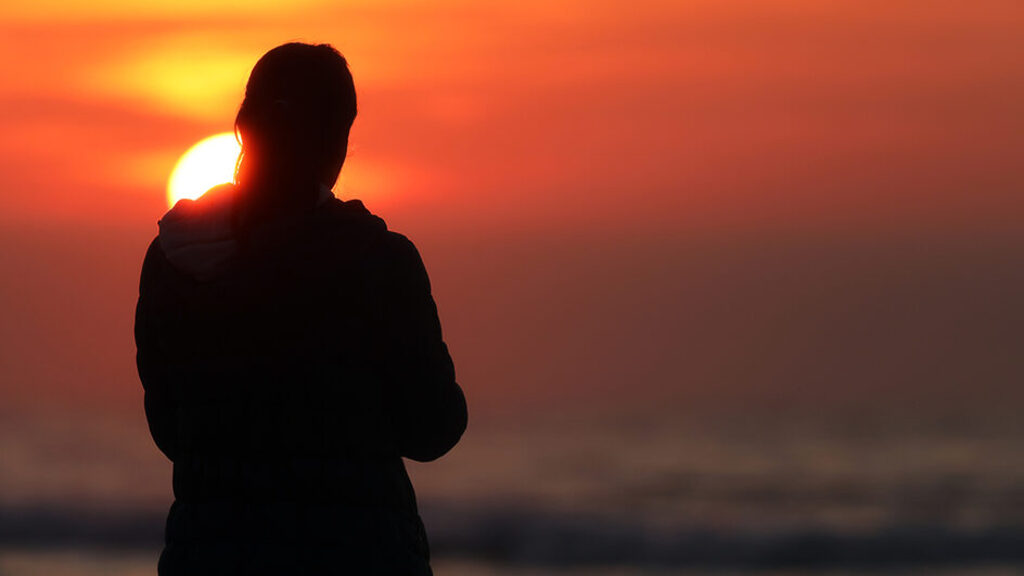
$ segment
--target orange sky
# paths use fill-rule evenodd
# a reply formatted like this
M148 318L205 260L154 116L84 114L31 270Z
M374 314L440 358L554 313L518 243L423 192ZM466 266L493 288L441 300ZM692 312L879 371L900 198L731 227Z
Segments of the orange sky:
M456 219L590 221L616 218L623 203L668 225L715 219L776 222L900 220L902 224L1021 215L1019 153L1024 143L1024 77L1019 73L1024 47L1024 9L1016 2L843 3L702 1L445 3L425 2L126 2L64 3L54 0L8 4L0 10L3 122L2 219L100 222L159 217L166 178L177 157L191 142L229 128L250 66L265 49L290 38L333 42L351 59L361 106L344 190L385 207L437 202L457 207Z
M178 156L195 141L230 127L250 66L268 48L291 39L332 42L350 59L361 105L339 191L343 197L358 197L422 245L453 348L472 379L504 374L524 355L539 359L499 386L544 387L537 382L585 381L603 373L625 381L638 362L664 387L695 379L753 378L728 360L745 340L713 335L666 321L750 324L723 292L752 305L762 331L744 335L754 349L805 302L782 270L803 278L821 273L834 284L881 275L875 301L857 292L854 304L823 293L814 296L831 323L858 316L880 299L899 309L903 291L927 278L959 277L966 263L1007 237L1016 240L1024 218L1024 74L1024 6L1017 1L821 2L810 0L567 2L296 1L274 2L17 0L0 5L0 227L5 247L2 311L11 320L0 332L0 376L8 390L31 391L35 382L72 382L85 371L91 379L131 387L130 311L141 252L163 210L165 182ZM847 238L853 264L822 273L828 255L778 256L759 242L764 238ZM981 287L954 284L983 301L1021 254L1006 248L978 272ZM792 349L769 351L761 369L785 375L816 331L803 325ZM705 242L744 268L705 287L691 275L720 269L698 248ZM874 269L862 262L886 250L882 237L910 237L902 252ZM910 330L967 292L942 293L906 324ZM686 371L675 357L697 342L715 362ZM962 318L990 336L977 346L1002 342L983 309ZM946 263L906 247L949 245L965 259ZM638 304L606 318L607 306L624 300ZM913 378L930 359L904 361ZM895 271L916 266L923 276L907 279ZM992 363L982 350L965 367ZM704 318L700 310L717 310L730 319ZM605 363L582 370L599 352ZM496 329L488 347L478 335ZM831 367L851 360L838 351ZM766 292L748 287L768 281Z

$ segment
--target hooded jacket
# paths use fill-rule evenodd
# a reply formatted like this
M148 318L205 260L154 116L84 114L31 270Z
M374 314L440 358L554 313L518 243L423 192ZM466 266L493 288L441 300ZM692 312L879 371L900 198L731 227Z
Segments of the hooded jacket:
M135 325L138 371L144 388L146 417L155 443L173 463L174 502L168 516L159 574L430 574L428 546L402 457L428 462L443 455L459 440L467 422L466 406L441 330L426 271L415 246L356 201L342 202L325 190L316 209L287 221L238 233L234 207L236 189L229 186L213 189L197 201L181 201L160 221L160 233L150 246L143 265Z

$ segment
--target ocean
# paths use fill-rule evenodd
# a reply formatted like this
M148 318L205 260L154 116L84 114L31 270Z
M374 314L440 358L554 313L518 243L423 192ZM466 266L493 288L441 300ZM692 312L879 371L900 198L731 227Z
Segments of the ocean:
M824 415L786 416L763 414L548 419L502 424L474 421L461 444L443 460L428 464L409 463L431 544L436 574L458 575L631 574L843 574L1024 574L1024 429L1011 418L960 417L933 420ZM153 574L159 551L163 517L170 500L170 467L151 443L141 416L7 414L0 421L0 576L51 574L74 576Z

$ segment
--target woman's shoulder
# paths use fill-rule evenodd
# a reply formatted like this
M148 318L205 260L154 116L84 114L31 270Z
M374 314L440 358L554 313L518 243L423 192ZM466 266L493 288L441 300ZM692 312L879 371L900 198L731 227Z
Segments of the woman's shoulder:
M389 228L384 219L370 211L359 199L344 200L333 198L323 204L318 212L321 214L321 220L327 228L337 233L350 234L362 234L372 237L374 251L380 255L389 255L397 259L419 258L418 252L412 241L405 235Z

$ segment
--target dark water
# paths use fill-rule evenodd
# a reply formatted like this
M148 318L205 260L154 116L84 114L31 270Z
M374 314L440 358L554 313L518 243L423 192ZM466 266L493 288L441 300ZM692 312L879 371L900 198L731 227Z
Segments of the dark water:
M440 574L818 574L1007 574L1024 572L1024 434L1012 421L996 422L978 418L920 423L821 419L710 419L680 423L669 417L626 422L608 420L476 428L454 452L438 463L411 466ZM152 574L169 492L169 465L154 452L139 421L110 419L45 419L7 416L0 447L0 575L41 574Z

